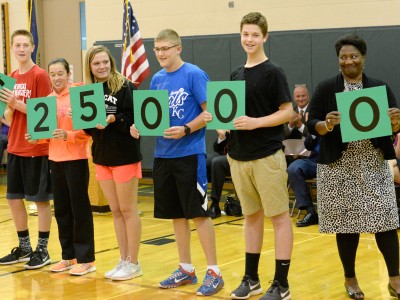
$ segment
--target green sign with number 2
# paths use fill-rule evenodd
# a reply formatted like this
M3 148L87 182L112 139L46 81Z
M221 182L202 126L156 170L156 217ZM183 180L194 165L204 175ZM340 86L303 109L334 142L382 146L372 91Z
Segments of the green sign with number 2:
M27 130L33 140L52 138L52 133L57 127L57 116L56 99L55 95L50 97L45 97L39 98L27 99Z

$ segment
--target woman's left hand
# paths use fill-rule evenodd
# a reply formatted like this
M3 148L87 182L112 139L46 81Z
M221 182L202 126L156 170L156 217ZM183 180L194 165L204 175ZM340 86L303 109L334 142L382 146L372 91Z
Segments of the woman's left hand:
M107 126L108 125L111 123L115 122L116 118L115 115L111 114L106 117ZM97 124L96 127L98 129L102 130L106 128L107 127L101 124Z
M388 113L392 127L395 127L400 125L400 109L399 109L395 107L391 107L393 108L389 108Z
M130 133L133 138L138 139L139 139L140 135L139 131L135 126L135 124L134 124L132 125L131 125L130 129Z

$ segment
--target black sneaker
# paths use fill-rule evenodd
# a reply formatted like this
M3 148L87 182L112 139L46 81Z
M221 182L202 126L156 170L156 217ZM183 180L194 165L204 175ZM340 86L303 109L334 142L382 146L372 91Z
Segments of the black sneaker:
M24 265L25 270L26 269L37 269L43 267L43 266L51 264L51 261L48 252L42 248L37 248L33 253L32 251L29 262Z
M230 295L231 299L247 299L252 295L257 295L261 293L262 291L261 285L259 280L255 281L251 280L249 276L245 275L243 278L241 283L238 288L236 288Z
M271 285L271 286L267 291L259 300L287 300L291 299L291 297L289 287L282 287L277 280L270 281Z
M0 265L6 265L13 264L21 262L25 262L30 260L30 256L32 252L33 251L27 252L18 247L16 247L12 249L10 254L7 255L2 258L0 258Z

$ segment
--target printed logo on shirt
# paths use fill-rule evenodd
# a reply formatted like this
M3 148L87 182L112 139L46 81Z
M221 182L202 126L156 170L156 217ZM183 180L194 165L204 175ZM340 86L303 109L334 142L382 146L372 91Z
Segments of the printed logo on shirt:
M22 101L31 97L31 95L32 91L26 89L26 83L19 83L14 85L14 93L18 100L22 100Z
M188 96L188 92L187 94L182 87L177 91L173 91L170 93L169 100L169 107L172 108L172 117L177 117L181 120L184 116L184 109L182 108L184 104L184 102Z
M117 111L117 107L116 107L118 99L117 98L112 96L113 95L105 95L106 113L109 114L115 114Z

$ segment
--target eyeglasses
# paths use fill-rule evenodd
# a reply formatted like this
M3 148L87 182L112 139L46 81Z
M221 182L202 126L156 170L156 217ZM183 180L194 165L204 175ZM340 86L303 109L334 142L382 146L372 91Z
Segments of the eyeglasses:
M178 44L176 45L175 45L167 47L168 46L159 48L157 47L153 48L153 51L156 53L160 52L163 53L167 52L169 50L174 47L181 46Z
M294 87L307 87L307 84L301 83L303 84L295 84Z

